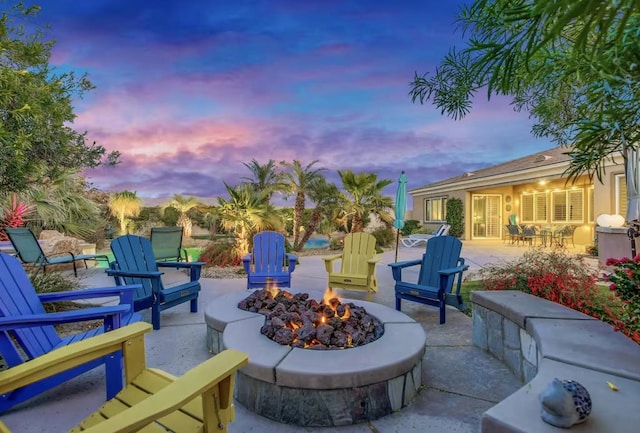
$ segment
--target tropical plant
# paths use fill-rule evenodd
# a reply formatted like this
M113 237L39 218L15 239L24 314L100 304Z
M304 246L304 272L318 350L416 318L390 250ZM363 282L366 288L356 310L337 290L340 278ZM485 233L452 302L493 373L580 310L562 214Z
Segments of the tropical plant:
M79 77L72 71L59 72L49 65L50 54L55 41L47 41L32 19L40 9L39 5L27 6L22 1L15 4L3 11L0 16L0 104L0 191L11 192L20 192L47 178L56 178L62 173L100 165L103 161L110 164L117 164L118 152L107 154L105 148L94 143L90 144L85 141L85 135L74 131L70 126L75 118L72 102L74 97L81 97L93 87L85 75Z
M31 185L21 193L23 199L34 207L34 213L29 219L28 225L37 233L45 229L56 230L66 234L73 235L86 239L96 232L96 228L105 226L105 219L103 209L97 200L99 196L97 192L92 192L83 176L70 172L65 172L54 178L47 178L36 184Z
M404 226L400 231L401 235L406 236L410 235L419 231L420 229L420 222L417 220L409 219L411 220L406 220Z
M195 197L191 196L187 197L177 194L175 194L172 199L161 207L161 213L164 213L168 208L172 208L178 211L179 215L176 225L182 227L184 236L188 238L191 237L193 224L191 219L188 215L188 213L191 209L195 209L205 206Z
M341 204L343 211L342 218L345 227L350 227L350 232L359 232L363 230L364 226L364 220L371 214L378 215L383 222L390 224L393 222L393 198L382 195L382 189L393 182L387 179L382 180L378 180L376 173L359 173L357 174L350 170L340 171L339 169L338 173L342 181L343 187L341 194Z
M142 200L137 195L135 191L133 192L126 190L121 192L117 192L112 195L109 201L108 206L112 215L116 217L119 223L119 229L121 236L128 232L127 227L129 222L129 218L134 217L140 214L142 205Z
M511 95L516 110L527 110L537 121L532 130L535 136L548 136L558 143L569 147L568 154L572 157L568 172L571 179L585 173L601 178L606 160L619 151L626 158L630 149L635 148L640 140L639 118L640 108L640 76L638 44L640 33L640 9L637 0L598 1L582 0L475 0L471 6L463 6L459 15L460 28L466 33L466 47L459 50L452 48L432 76L415 74L410 93L413 101L429 101L455 120L464 117L471 109L471 101L479 90L486 89L488 98L497 95Z
M274 193L285 190L288 186L284 183L283 174L279 171L275 161L270 159L267 163L261 164L254 159L249 163L243 163L244 166L251 171L253 177L243 177L242 179L252 186L257 191L264 192L265 201L269 202Z
M310 218L305 227L303 236L299 239L298 243L293 246L293 251L301 251L306 243L314 232L318 230L323 219L326 219L339 204L340 194L338 187L334 184L328 183L324 177L320 177L311 183L307 196L315 205Z
M242 265L242 257L235 248L231 248L229 243L223 241L221 242L217 241L215 242L210 242L200 253L198 260L206 263L207 266L230 267L236 267Z
M632 259L626 258L619 259L611 258L607 259L606 265L612 267L612 272L603 276L611 283L610 288L622 302L622 311L619 329L640 344L640 254Z
M283 161L279 164L287 169L283 174L286 184L285 192L291 193L295 195L293 222L293 245L298 245L300 241L300 233L306 202L306 197L313 185L319 178L324 176L320 173L326 168L316 168L314 167L320 160L315 160L305 166L298 160L294 160L291 163Z
M25 226L26 219L34 210L32 206L30 206L23 202L18 200L17 196L15 193L11 195L10 203L2 209L0 207L0 241L7 241L8 237L4 229L7 228L13 228Z
M282 228L282 223L272 206L264 200L265 192L255 191L250 185L242 184L234 188L224 183L226 189L229 195L229 199L217 198L218 205L215 211L223 228L232 233L235 238L235 246L238 256L243 256L249 253L253 235L259 231L269 229L278 230Z
M464 222L463 203L461 199L457 198L449 198L446 203L446 214L447 222L450 226L449 235L459 237L464 234Z

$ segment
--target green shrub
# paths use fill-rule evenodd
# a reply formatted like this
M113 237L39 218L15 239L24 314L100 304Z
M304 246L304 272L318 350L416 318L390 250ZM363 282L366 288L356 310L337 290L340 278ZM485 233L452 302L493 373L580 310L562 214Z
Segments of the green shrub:
M446 207L447 223L451 226L449 232L449 236L461 237L464 233L464 227L463 204L462 200L458 198L449 198L446 203Z
M43 270L33 270L28 272L28 275L37 293L47 293L76 290L80 289L80 285L76 279L68 279L59 272L51 271L45 273ZM77 309L77 305L75 303L67 301L60 302L48 303L43 304L46 312L64 311L70 309Z
M635 341L640 344L640 254L632 259L627 258L617 259L610 258L606 261L607 266L613 266L612 274L606 275L606 279L611 283L610 288L622 302L622 313L620 318L621 322L620 330L631 337Z
M415 233L419 231L420 227L420 222L417 220L406 220L405 223L404 227L400 230L401 235L403 236L407 236L413 233Z
M393 246L396 238L395 230L388 227L380 227L370 233L376 238L376 245L382 248L387 247Z
M200 253L198 260L206 263L207 266L232 267L240 266L242 264L242 260L233 244L233 243L221 241L223 242L210 242Z

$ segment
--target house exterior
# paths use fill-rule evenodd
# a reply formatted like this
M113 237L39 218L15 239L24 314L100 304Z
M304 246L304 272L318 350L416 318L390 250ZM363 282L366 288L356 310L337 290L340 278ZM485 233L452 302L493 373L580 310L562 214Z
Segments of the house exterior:
M424 227L435 228L446 220L446 201L451 198L462 199L464 211L464 239L504 239L506 226L510 218L516 218L519 224L533 224L541 226L569 225L575 225L575 244L592 245L595 235L595 220L599 214L626 214L626 188L622 156L609 160L602 180L582 176L570 182L565 174L570 162L564 147L558 147L472 172L464 173L454 177L412 189L408 191L413 199L413 218L421 222Z

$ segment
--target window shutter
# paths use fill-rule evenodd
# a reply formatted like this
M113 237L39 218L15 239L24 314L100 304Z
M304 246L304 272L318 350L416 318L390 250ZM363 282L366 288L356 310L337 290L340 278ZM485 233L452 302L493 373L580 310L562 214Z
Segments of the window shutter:
M521 222L534 222L534 198L533 194L527 193L521 195Z
M584 209L583 190L571 190L567 192L568 200L568 216L567 220L571 222L584 222Z

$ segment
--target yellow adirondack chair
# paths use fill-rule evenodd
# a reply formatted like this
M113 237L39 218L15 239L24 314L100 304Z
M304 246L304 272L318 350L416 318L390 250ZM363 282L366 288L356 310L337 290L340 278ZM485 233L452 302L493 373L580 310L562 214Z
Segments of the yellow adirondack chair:
M139 432L147 426L151 432L160 425L172 432L214 431L227 432L227 424L234 420L233 392L236 371L248 363L247 354L233 350L226 350L190 370L179 378L159 370L146 367L144 341L144 334L151 331L151 325L140 322L78 342L50 352L31 361L0 372L0 395L99 357L121 350L123 354L125 388L70 432L100 433L117 432ZM0 433L10 433L7 427L0 422Z
M344 238L343 245L343 253L323 258L328 276L328 289L341 288L349 290L363 290L367 291L369 296L372 292L377 292L376 265L382 256L376 254L376 240L373 235L366 233L350 233ZM340 269L335 271L334 263L337 260L341 260Z

